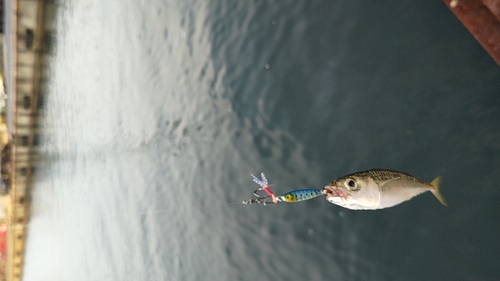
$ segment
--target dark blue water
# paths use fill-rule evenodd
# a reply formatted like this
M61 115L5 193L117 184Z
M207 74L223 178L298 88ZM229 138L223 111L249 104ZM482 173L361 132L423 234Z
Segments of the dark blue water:
M500 213L500 69L441 1L386 1L380 3L361 1L168 1L63 1L57 5L55 39L45 106L40 125L44 132L39 150L42 164L34 185L33 212L26 252L25 280L498 280ZM429 193L390 209L375 211L351 211L332 204L321 198L302 203L271 206L243 206L240 201L249 198L256 187L249 175L265 172L277 193L299 188L320 188L339 176L372 168L385 168L403 171L429 181L440 174L443 178L442 192L450 206L444 207Z

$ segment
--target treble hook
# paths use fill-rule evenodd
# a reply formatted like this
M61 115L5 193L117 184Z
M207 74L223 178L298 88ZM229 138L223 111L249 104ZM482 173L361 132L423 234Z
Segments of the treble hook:
M271 196L265 196L263 197L259 197L256 199L251 199L242 201L243 204L263 204L264 206L268 204L275 204L274 200L273 202ZM272 200L267 200L270 199Z

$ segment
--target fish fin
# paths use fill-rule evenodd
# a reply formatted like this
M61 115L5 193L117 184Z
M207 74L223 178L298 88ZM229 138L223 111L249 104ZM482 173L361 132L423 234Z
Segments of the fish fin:
M440 192L439 187L439 186L441 182L441 176L437 176L431 183L431 184L434 188L431 191L438 200L445 206L447 206L447 204L444 198Z

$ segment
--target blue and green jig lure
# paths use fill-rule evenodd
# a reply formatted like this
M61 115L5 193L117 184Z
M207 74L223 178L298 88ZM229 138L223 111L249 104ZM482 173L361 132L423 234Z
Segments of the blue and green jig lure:
M259 179L253 175L250 175L253 177L253 181L259 185L260 187L254 191L254 195L258 198L254 199L245 200L241 203L246 204L264 204L262 205L271 204L276 204L280 202L286 202L290 203L299 202L311 199L325 194L321 190L313 189L305 189L295 190L291 191L277 197L269 187L267 179L264 173L261 173L261 179ZM268 195L262 195L258 193L263 189Z

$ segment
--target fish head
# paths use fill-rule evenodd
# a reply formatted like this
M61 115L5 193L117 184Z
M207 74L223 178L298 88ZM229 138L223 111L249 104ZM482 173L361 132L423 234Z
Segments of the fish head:
M338 179L330 183L323 188L323 193L326 194L326 199L332 203L346 208L355 210L370 209L377 209L380 201L380 190L377 183L369 177L364 177L353 174Z

